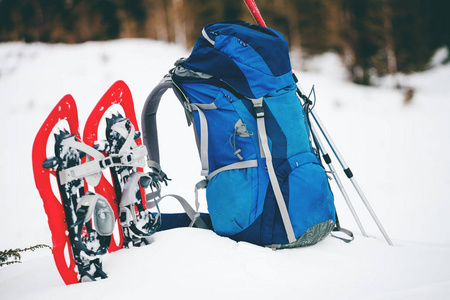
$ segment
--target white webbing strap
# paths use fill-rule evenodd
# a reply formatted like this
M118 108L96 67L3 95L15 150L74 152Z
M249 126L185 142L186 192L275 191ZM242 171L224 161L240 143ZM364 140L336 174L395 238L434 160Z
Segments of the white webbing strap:
M206 189L206 188L208 184L208 180L206 179L204 179L200 181L195 185L194 191L195 197L195 202L196 210L198 213L200 205L198 198L198 190L201 189Z
M134 129L132 125L130 135L126 136L125 129L114 125L112 128L127 139L126 140L122 148L120 149L119 154L111 154L110 156L106 157L99 151L83 143L78 142L74 139L66 139L61 142L61 145L72 147L87 154L88 155L88 159L85 163L78 165L59 171L60 183L65 184L73 180L85 177L89 184L95 187L99 183L101 176L101 172L105 169L116 166L145 167L145 157L147 154L147 148L143 145L136 146L134 139ZM93 156L94 160L89 160L89 158Z
M215 41L210 38L206 32L205 28L203 28L202 31L202 36L210 43L214 46L215 42Z
M158 172L162 171L161 170L161 168L160 164L155 161L148 159L147 161L147 165L148 167L153 169L157 171Z
M125 137L125 141L120 150L118 154L123 154L127 152L130 148L134 147L138 146L137 145L134 139L135 134L135 130L133 124L130 123L130 132L124 127L124 123L122 122L116 122L111 128L111 130L113 130L120 134L124 139Z
M105 169L116 166L145 167L145 155L148 155L144 144L137 147L123 154L124 155L113 154L107 157L103 157L102 159L95 159L73 167L66 169L61 170L59 173L60 179L60 183L64 184L76 179L90 176L101 172ZM88 183L95 186L99 183L96 184L90 182ZM83 143L76 143L82 145L82 144Z
M208 144L208 126L206 117L202 110L217 109L214 103L209 104L191 103L190 102L189 106L192 110L196 110L199 114L200 124L200 139L201 137L200 145L200 151L201 163L202 167L201 176L207 176L209 172Z
M209 181L215 176L221 172L229 170L240 169L255 167L259 166L258 165L258 163L256 159L252 160L251 160L239 162L224 166L212 172L207 176L207 180Z
M143 168L145 165L145 157L148 152L144 145L137 145L135 139L135 135L136 131L132 123L130 121L130 132L123 126L119 125L119 123L115 123L111 128L113 130L119 133L123 137L125 138L125 142L122 146L117 155L126 158L120 163L126 166L141 167ZM130 154L133 157L129 157Z
M59 171L60 184L66 184L66 183L79 178L86 177L87 183L95 187L100 182L101 176L100 171L96 166L97 162L90 160L90 157L93 157L96 161L104 159L103 154L99 151L81 142L79 142L74 139L64 139L60 145L74 148L78 150L87 154L87 160L85 164L79 165L66 169Z
M294 232L289 216L285 201L280 188L273 165L271 153L269 147L265 126L263 102L263 98L256 99L250 99L253 103L254 108L256 113L258 134L259 142L266 160L266 165L270 181L281 216L287 235L289 243L292 243L296 241L295 233Z

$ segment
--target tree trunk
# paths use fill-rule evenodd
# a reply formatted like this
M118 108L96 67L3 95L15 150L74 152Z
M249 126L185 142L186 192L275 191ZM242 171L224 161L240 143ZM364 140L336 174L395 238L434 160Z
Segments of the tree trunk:
M184 20L184 13L183 0L172 0L171 3L171 8L169 11L169 18L170 22L173 27L173 32L174 42L181 45L185 46L186 44L186 30Z
M389 0L383 0L383 8L382 10L385 39L385 48L387 59L387 69L389 74L396 77L397 69L397 59L395 50L395 46L393 34L393 29L392 20L393 14L391 5ZM395 78L396 86L399 87L399 83L397 78Z

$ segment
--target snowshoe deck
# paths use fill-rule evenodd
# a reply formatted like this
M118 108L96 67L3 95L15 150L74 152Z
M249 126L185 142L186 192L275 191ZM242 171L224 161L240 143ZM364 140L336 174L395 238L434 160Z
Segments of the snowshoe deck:
M38 132L33 147L33 167L36 185L43 200L52 236L55 263L65 283L70 284L82 281L90 281L108 277L102 269L101 257L105 254L126 247L143 245L148 243L146 238L155 232L160 225L159 212L155 215L147 210L145 188L160 186L150 173L142 173L147 152L141 141L130 91L123 81L118 81L107 91L97 104L87 120L84 131L84 141L80 139L77 106L72 96L66 95L53 109ZM54 156L47 158L47 145L53 130L60 126L64 128L54 134ZM120 105L125 114L117 113L106 119L105 112L115 104ZM104 118L106 123L105 140L98 141L98 127ZM105 172L111 172L111 182L106 179ZM94 188L95 192L88 190Z
M108 219L107 215L113 212L107 210L107 206L103 208L102 212L94 207L89 210L89 205L83 204L86 197L92 197L93 193L87 194L84 180L81 176L73 179L61 178L65 171L81 165L85 153L76 146L81 143L79 139L77 110L75 102L71 96L67 94L54 108L42 126L37 135L33 147L33 167L36 185L44 202L44 207L48 217L49 226L52 233L53 253L56 265L65 283L70 284L82 281L91 281L98 277L103 278L107 277L102 268L100 257L105 254L109 245L111 233L104 229L101 236L92 226L91 219L94 212L102 214L94 217ZM54 156L47 158L46 148L53 130L57 126L67 127L55 134ZM51 181L55 179L59 191L53 190ZM108 202L97 197L95 201ZM89 211L90 215L85 214Z

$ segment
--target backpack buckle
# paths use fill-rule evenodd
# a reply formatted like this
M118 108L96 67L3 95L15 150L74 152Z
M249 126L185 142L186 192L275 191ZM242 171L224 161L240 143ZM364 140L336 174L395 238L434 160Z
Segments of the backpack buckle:
M193 110L189 102L185 101L184 103L183 101L183 105L185 109L185 110L191 113L193 112Z
M121 158L120 159L122 164L124 164L131 163L133 160L133 153L128 153L128 154L121 156Z
M113 161L112 157L109 156L107 157L101 161L99 162L101 167L104 168L110 167L113 163Z
M263 97L256 99L249 99L252 101L255 113L256 113L257 118L265 117L264 116L263 99Z

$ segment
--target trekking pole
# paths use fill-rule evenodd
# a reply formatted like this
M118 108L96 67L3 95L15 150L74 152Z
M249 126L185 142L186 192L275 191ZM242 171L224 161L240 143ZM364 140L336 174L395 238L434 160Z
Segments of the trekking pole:
M310 112L319 128L326 140L340 164L344 172L348 178L352 183L354 187L367 209L381 232L389 245L393 245L390 239L379 220L376 215L367 199L353 176L353 173L347 165L339 151L331 138L323 124L317 114L310 108Z
M310 128L313 135L317 141L320 151L322 152L322 156L334 178L338 187L340 190L357 224L360 229L363 236L368 237L359 218L341 181L333 166L332 161L328 153L315 129L314 124L311 124Z
M328 133L319 118L313 110L314 109L309 110L320 130L324 136L343 169L345 174L349 178L353 185L372 217L381 232L389 245L393 245L390 239L376 215L364 194L354 178L352 173L350 169L346 164ZM253 17L260 26L267 27L258 9L254 0L244 0L244 1Z
M254 0L244 0L245 3L257 24L264 27L267 27L264 21Z

